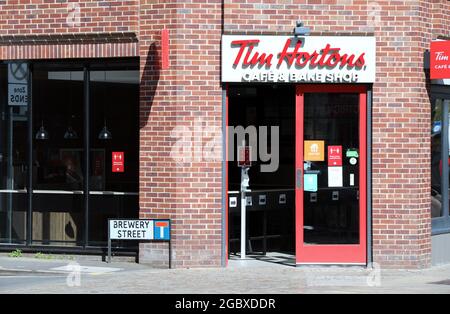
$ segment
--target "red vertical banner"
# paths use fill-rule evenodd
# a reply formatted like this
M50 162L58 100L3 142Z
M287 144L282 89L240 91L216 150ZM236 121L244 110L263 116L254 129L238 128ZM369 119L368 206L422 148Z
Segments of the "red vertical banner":
M251 150L249 146L240 146L238 149L238 166L241 167L250 167L251 165Z
M123 173L124 171L124 152L112 152L112 172L115 173Z
M169 32L166 28L161 31L161 69L164 70L169 69Z

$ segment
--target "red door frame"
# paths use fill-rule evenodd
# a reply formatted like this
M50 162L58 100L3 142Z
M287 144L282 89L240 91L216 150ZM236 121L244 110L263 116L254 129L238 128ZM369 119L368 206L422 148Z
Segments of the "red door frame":
M310 85L297 85L296 91L296 171L300 171L301 175L299 176L303 181L303 159L304 119L304 93L359 93L359 152L360 158L359 181L359 198L360 222L359 226L360 242L358 245L304 245L303 218L303 182L295 187L296 208L295 212L296 220L296 264L367 264L367 228L366 224L367 218L367 158L366 154L367 146L367 89L365 86L349 85L338 85L312 84Z

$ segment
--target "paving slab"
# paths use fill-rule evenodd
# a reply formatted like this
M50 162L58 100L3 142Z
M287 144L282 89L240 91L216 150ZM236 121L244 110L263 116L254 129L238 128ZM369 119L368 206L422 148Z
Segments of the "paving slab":
M285 294L298 293L302 294L317 293L434 293L450 293L450 264L423 270L398 270L358 267L299 267L287 266L282 263L273 263L256 259L240 260L236 258L231 259L227 268L179 269L153 269L148 266L122 262L108 264L97 261L76 261L84 271L79 271L76 276L66 261L36 261L29 258L15 259L0 257L0 285L0 293L150 293L209 294L213 293L224 294L269 294L278 293ZM17 273L7 271L5 266L15 266ZM41 271L55 272L50 276L42 276ZM27 268L32 272L26 273Z

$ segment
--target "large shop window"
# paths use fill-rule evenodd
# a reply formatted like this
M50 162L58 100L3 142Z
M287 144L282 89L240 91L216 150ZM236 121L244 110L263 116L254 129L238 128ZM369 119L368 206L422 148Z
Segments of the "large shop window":
M449 200L449 170L450 160L449 137L449 116L450 96L448 99L443 95L435 96L432 100L431 119L432 124L431 127L431 206L432 228L433 234L450 233Z
M0 108L1 112L0 141L0 244L25 243L29 245L76 247L104 247L107 243L107 219L112 218L138 218L139 90L138 59L99 60L64 62L41 62L29 63L32 91L31 104L13 107L8 101L8 64L0 64ZM113 152L121 152L125 157L124 172L115 172L112 166ZM119 247L137 247L137 242L118 243ZM29 132L28 111L31 107L32 132ZM27 178L30 173L32 186L29 190Z

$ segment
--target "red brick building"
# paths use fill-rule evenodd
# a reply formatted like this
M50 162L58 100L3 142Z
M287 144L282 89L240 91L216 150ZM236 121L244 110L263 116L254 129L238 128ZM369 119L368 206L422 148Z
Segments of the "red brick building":
M255 209L248 215L248 246L257 251L290 252L298 263L380 264L384 267L421 268L450 260L448 201L448 163L442 163L443 151L448 150L448 112L450 89L447 81L431 81L425 60L432 41L450 37L450 2L442 0L302 0L251 0L141 1L0 0L0 94L3 114L2 129L0 236L3 250L18 246L24 249L99 252L105 249L106 219L113 217L172 218L173 260L175 267L225 266L230 253L238 252L239 218L231 207L234 190L239 190L240 174L235 162L225 163L226 125L264 125L276 120L281 134L281 169L274 173L261 176L252 166L250 181ZM237 51L235 46L223 47L223 36L258 40L294 37L293 29L299 19L311 31L304 41L354 37L342 50L354 51L362 38L373 38L376 44L373 63L374 81L317 82L224 81L223 51ZM305 156L303 139L323 141L347 150L340 173L341 184L331 185L330 171L326 181L326 156L311 163ZM31 78L26 81L28 101L25 105L10 104L12 76L18 61L24 61ZM167 263L166 243L140 243L139 261L157 264ZM110 173L112 151L125 151L125 174ZM295 173L300 169L299 175L318 175L315 189L305 191ZM117 253L130 253L137 244L118 243ZM353 139L340 120L358 124L351 130L360 135ZM97 133L106 128L112 137L111 141L102 141ZM335 125L336 139L328 138L326 125ZM204 154L208 143L215 143L211 159ZM307 102L323 104L320 114ZM346 256L336 257L337 252L352 247ZM330 107L341 113L324 117ZM174 158L174 148L182 151L182 159ZM260 243L260 226L268 237ZM308 259L308 246L316 246ZM323 98L312 94L331 94ZM69 180L68 169L75 173Z

